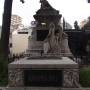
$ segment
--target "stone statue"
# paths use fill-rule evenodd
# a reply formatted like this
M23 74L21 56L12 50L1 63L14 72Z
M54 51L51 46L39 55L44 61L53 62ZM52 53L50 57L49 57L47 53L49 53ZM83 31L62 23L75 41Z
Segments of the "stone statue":
M74 27L77 31L78 30L80 29L77 21L75 21L74 23Z
M44 53L51 53L60 54L60 50L61 52L60 47L62 36L62 30L60 26L58 30L55 29L55 27L54 23L50 23L49 28L49 32L46 39L44 41Z

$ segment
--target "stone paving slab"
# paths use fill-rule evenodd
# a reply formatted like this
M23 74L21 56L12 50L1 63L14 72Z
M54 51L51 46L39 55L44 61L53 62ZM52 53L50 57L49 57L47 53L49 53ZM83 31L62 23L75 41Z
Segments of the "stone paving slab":
M65 88L53 87L2 87L4 88L0 88L0 90L90 90L90 88Z
M6 87L0 87L0 90L6 90Z
M51 68L78 68L77 62L76 64L73 60L69 59L71 58L64 57L61 59L50 59L52 60L48 59L42 59L44 60L40 59L32 59L28 60L25 58L18 61L15 61L9 64L8 67L9 68L20 68L18 69L23 68L48 68L46 67Z

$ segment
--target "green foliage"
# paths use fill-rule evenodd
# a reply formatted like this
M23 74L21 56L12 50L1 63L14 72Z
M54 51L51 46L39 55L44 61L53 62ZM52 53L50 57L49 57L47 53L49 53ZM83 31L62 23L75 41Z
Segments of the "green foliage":
M84 87L90 87L90 68L82 68L80 71L80 84Z

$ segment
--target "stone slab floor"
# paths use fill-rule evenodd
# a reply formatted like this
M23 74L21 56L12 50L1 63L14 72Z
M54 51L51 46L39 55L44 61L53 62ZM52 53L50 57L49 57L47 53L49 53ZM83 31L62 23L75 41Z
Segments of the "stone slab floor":
M90 88L60 88L48 87L0 87L0 90L90 90Z

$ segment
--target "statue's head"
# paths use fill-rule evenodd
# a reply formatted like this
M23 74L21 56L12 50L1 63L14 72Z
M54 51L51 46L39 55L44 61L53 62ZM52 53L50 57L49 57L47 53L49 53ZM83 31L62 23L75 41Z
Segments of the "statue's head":
M50 23L49 28L51 29L55 29L55 24L54 23Z

